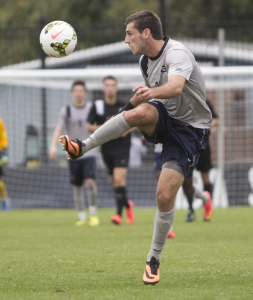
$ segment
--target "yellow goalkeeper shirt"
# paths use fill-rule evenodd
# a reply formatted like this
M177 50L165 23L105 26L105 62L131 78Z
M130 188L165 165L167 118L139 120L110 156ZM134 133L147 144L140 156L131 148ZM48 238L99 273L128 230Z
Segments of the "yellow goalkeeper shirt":
M7 148L8 146L8 142L7 133L4 122L0 117L0 152L3 148Z

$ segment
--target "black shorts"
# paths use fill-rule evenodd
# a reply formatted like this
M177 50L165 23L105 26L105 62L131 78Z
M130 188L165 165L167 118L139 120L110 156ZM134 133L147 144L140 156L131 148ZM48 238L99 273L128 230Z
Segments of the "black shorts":
M212 167L211 162L211 158L210 145L208 144L205 150L204 150L200 153L200 157L196 167L197 170L201 172L205 173L209 172Z
M176 159L178 163L182 166L184 170L184 174L185 178L191 173L196 166L198 162L200 153L201 150L205 149L208 143L208 130L195 128L191 126L187 126L178 120L173 118L169 116L166 109L162 103L158 101L147 102L158 110L159 116L158 122L155 131L154 137L150 137L144 131L143 134L147 141L155 144L159 143L163 143L163 149L161 153L161 158L162 164L172 159Z
M76 160L69 160L70 177L70 181L72 185L78 186L82 186L85 179L95 179L96 161L95 157L86 157L88 158L83 158Z
M0 178L3 174L3 169L4 168L0 167Z
M113 175L113 172L114 168L126 168L128 167L129 157L129 152L123 151L125 152L121 152L116 155L114 154L116 153L103 152L102 150L102 155L107 168L108 172L109 175Z

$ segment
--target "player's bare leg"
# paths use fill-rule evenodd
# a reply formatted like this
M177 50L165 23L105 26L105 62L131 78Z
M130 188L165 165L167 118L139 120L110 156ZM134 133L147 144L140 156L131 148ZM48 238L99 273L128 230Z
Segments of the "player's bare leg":
M176 236L174 232L172 226L171 229L170 229L168 234L168 238L172 238L172 239L176 238ZM155 175L156 179L158 180L161 174L161 170L157 171L156 170Z
M159 282L160 277L159 268L161 253L165 245L167 239L168 233L172 225L174 218L175 214L174 201L178 190L182 184L184 180L184 176L173 169L163 168L161 174L159 178L157 189L157 206L158 206L156 214L154 221L154 231L152 240L151 249L148 255L147 260L146 267L143 276L143 280L144 284L149 284L153 285Z

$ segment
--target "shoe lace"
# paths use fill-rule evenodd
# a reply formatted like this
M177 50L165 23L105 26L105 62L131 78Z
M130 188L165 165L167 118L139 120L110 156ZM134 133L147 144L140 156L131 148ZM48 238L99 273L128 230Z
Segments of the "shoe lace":
M151 271L152 274L157 275L157 269L158 269L160 264L159 261L152 257L150 261L150 265Z

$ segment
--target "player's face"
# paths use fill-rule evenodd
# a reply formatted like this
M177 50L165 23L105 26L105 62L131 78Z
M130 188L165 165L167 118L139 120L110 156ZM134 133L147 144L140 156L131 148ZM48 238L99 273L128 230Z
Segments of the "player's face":
M115 80L111 79L106 79L104 82L104 86L103 91L105 95L111 97L111 96L115 96L116 95L118 90L117 87L117 82L116 84Z
M141 33L135 28L134 27L134 22L130 22L132 23L127 24L126 31L125 43L127 43L131 49L132 53L135 55L140 55L144 54L146 45L145 41L143 38Z
M73 95L74 100L79 101L80 101L84 100L86 92L84 86L82 85L75 85L73 88L72 93L72 97Z

